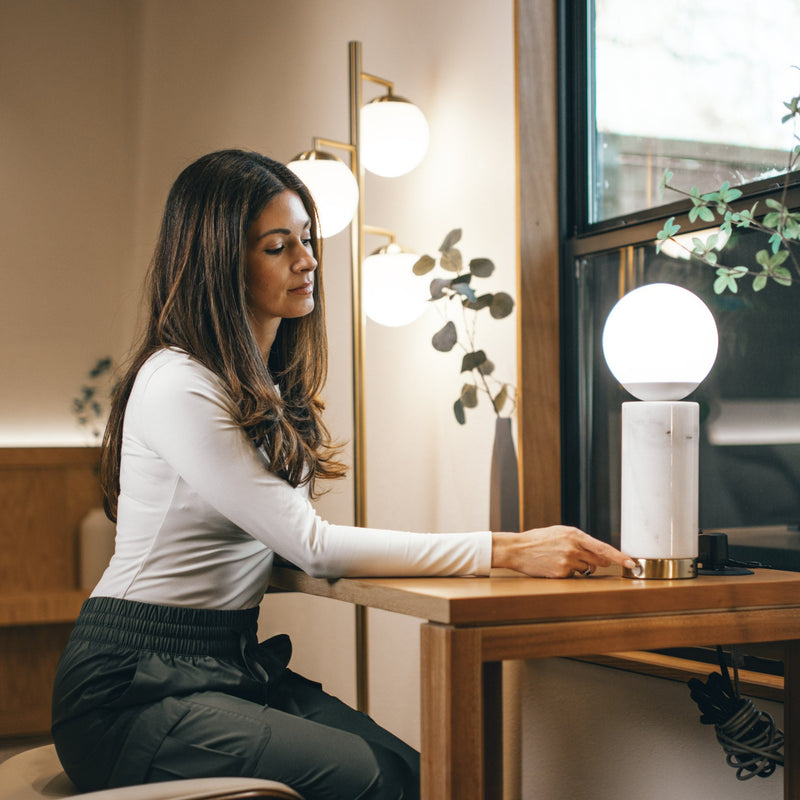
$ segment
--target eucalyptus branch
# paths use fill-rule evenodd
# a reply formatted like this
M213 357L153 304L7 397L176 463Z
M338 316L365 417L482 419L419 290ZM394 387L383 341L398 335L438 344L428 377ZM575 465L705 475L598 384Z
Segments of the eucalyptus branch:
M71 409L78 425L87 431L95 442L99 442L102 436L107 414L107 407L115 388L111 383L111 376L113 369L113 360L109 355L98 360L88 373L87 378L81 386L78 395L73 398Z
M687 216L690 222L700 221L719 224L717 232L705 238L693 237L689 248L678 235L681 228L674 216L669 218L657 235L656 251L660 252L664 244L669 241L682 248L699 261L716 269L715 293L719 294L727 290L738 292L738 281L747 276L753 276L753 291L761 291L770 279L782 286L790 286L800 279L800 259L795 251L800 243L800 213L791 211L787 205L790 174L800 164L800 143L790 151L780 201L769 197L764 202L766 209L762 215L757 215L759 204L758 200L750 209L739 209L733 205L743 195L739 189L731 187L727 181L716 191L703 194L695 187L686 191L672 184L673 173L666 169L661 182L661 188L672 191L691 200L692 206ZM768 236L768 247L756 252L756 260L761 269L757 271L744 265L727 266L720 263L718 254L726 245L734 229L754 229ZM796 120L800 115L800 94L784 104L788 111L782 121ZM793 268L794 276L786 264L787 260ZM800 142L796 133L793 137Z
M439 249L439 264L443 270L455 274L450 278L434 278L430 284L430 302L439 304L444 324L432 337L432 344L439 352L450 352L457 344L464 353L461 362L461 373L471 373L473 382L462 384L460 395L452 407L459 425L466 422L466 409L476 407L478 403L478 392L483 390L488 396L495 414L499 417L509 397L510 384L493 377L494 365L484 350L477 347L477 334L478 314L485 308L493 319L502 319L513 311L514 302L510 295L504 292L477 294L472 285L473 279L488 278L494 271L494 262L485 258L472 259L465 270L462 254L455 246L461 238L461 229L454 229L448 233ZM427 275L436 265L436 259L424 254L412 268L417 276ZM449 312L454 302L460 307L460 320L463 330L461 338ZM493 382L501 388L495 394L489 382Z

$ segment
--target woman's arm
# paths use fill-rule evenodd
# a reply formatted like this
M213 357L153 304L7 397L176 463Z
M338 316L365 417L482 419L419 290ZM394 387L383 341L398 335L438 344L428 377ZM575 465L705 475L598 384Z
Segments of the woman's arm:
M558 526L519 533L416 533L362 528L329 524L317 515L304 490L295 489L268 469L263 457L232 418L229 399L214 375L184 354L170 352L151 370L146 365L129 401L130 427L203 501L244 531L311 575L323 577L488 574L490 567L505 567L539 577L563 577L613 563L626 564L630 559L609 546L572 527Z
M125 436L138 435L145 449L156 454L203 502L238 527L311 575L326 577L345 576L487 574L491 565L491 537L487 531L449 534L416 533L370 529L329 524L317 515L304 489L296 489L270 471L260 453L232 418L228 397L214 375L183 354L170 351L152 365L145 366L130 398Z

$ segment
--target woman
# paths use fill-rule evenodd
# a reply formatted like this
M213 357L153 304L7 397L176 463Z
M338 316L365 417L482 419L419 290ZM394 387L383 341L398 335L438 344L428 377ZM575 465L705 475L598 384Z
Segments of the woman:
M102 471L107 513L117 522L116 552L83 610L57 670L53 706L53 735L64 769L81 790L210 775L246 775L285 781L305 797L380 800L419 796L419 754L380 727L288 669L291 646L285 635L257 644L256 619L276 553L314 576L486 574L491 567L510 567L532 575L564 576L627 560L621 553L577 530L560 526L521 533L417 534L329 525L316 515L310 503L317 480L342 477L344 470L320 415L327 352L316 214L309 192L290 170L258 154L232 150L207 155L182 171L169 195L148 279L147 330L115 394L104 441Z

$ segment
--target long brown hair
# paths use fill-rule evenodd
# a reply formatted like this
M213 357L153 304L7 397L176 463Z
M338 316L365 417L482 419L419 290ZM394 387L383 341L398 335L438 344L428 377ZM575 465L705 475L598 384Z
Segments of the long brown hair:
M101 477L107 515L116 520L124 411L139 369L152 354L165 347L180 348L219 377L229 394L233 417L256 446L265 447L271 470L295 486L310 483L312 494L316 478L340 478L346 473L322 419L323 404L318 396L326 379L327 355L321 256L316 209L307 188L294 173L280 163L256 153L239 150L225 150L206 155L182 170L167 197L161 228L146 280L145 298L147 303L145 328L114 393L101 456ZM303 317L282 320L266 363L248 323L245 280L247 228L273 198L287 190L298 193L311 220L311 244L318 265L313 289L314 311Z

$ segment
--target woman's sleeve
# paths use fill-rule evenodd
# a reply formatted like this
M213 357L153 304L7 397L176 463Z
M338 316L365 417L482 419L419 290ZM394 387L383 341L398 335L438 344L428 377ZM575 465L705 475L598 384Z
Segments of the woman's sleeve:
M415 533L332 525L319 518L303 490L298 490L268 470L265 461L231 416L228 398L212 374L189 359L168 362L152 372L136 399L146 445L164 459L195 492L227 519L309 574L317 577L488 574L491 560L491 535L487 532L455 533Z

